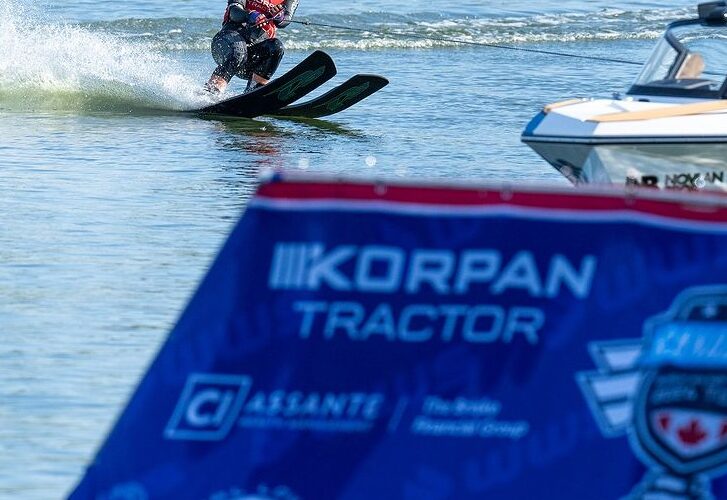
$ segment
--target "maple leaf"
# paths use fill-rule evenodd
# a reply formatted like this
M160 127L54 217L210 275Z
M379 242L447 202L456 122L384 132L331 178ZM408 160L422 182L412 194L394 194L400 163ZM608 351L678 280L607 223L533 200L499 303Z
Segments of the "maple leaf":
M678 431L679 439L686 445L693 446L698 444L706 438L707 434L700 425L698 420L692 419L689 425L681 428Z
M670 423L670 417L667 415L663 415L658 418L660 428L665 431L669 429Z

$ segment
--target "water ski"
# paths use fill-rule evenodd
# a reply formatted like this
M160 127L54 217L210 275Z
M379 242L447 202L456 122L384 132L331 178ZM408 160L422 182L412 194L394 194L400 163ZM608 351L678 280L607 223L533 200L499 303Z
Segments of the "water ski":
M298 118L318 118L332 115L350 107L386 86L389 82L386 78L376 75L358 74L318 97L296 105L290 105L331 79L337 72L334 62L329 55L322 51L316 51L289 71L269 83L253 91L226 99L192 112L204 114L224 115L251 118L264 115Z
M386 86L389 82L386 78L376 75L357 74L342 84L316 98L303 103L286 106L271 113L276 116L308 118L320 118L340 112L350 107Z
M245 94L235 96L194 111L203 114L217 114L250 118L266 114L271 114L304 96L333 77L337 71L334 63L331 57L323 51L316 51L289 71L264 86Z

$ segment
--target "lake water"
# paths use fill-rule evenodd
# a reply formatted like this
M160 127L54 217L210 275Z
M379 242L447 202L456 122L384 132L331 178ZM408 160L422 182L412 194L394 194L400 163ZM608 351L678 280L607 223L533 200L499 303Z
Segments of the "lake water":
M208 49L226 2L134 0L107 3L87 0L32 2L0 0L0 335L0 498L47 499L63 497L74 485L252 193L261 169L297 166L316 172L411 178L440 177L514 183L533 180L564 184L564 180L518 140L523 127L543 104L574 96L605 95L624 90L639 70L635 66L402 37L403 33L510 45L524 48L642 61L667 22L696 13L694 3L682 1L517 1L462 0L445 12L429 2L302 0L297 19L364 29L367 33L297 25L280 32L288 50L280 71L285 71L315 48L331 53L339 69L335 84L358 72L385 74L392 82L385 90L326 122L296 122L268 118L253 120L203 119L181 112L206 102L198 91L214 67Z

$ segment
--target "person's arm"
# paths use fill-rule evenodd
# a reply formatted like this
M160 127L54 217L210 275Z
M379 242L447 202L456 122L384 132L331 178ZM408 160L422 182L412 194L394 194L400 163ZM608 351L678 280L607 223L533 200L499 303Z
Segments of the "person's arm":
M246 5L246 0L228 0L227 17L230 21L238 23L242 23L246 22L248 17L248 13L245 9Z
M287 27L290 23L293 17L298 6L299 0L285 0L283 5L282 18L275 23L279 28L283 28Z

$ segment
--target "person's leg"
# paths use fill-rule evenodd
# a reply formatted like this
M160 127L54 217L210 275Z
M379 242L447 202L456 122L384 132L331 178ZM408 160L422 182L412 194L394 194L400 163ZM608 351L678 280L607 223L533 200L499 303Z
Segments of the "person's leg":
M247 44L240 34L232 30L223 30L216 34L212 42L212 54L215 61L218 65L211 76L205 87L209 91L215 93L219 93L225 90L231 79L235 75L241 73L248 59Z
M248 84L246 91L253 90L259 86L267 84L279 66L284 54L284 47L281 41L277 38L273 38L255 44L248 47L249 59L246 69L250 74Z

